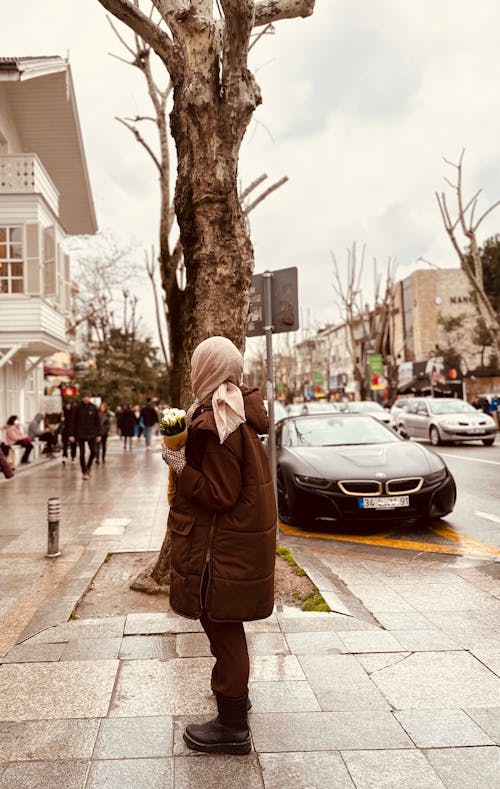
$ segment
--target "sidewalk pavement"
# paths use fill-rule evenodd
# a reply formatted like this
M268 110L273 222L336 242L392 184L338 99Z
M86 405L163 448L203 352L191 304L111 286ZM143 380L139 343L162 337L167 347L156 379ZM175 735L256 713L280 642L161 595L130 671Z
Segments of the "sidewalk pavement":
M253 706L249 716L254 749L249 756L239 757L195 754L183 746L182 733L185 723L215 715L215 703L209 692L212 659L200 624L168 613L67 621L108 551L158 548L165 524L164 488L166 476L157 454L138 449L126 455L115 441L105 468L95 469L91 480L83 483L75 469L63 469L55 462L0 487L3 519L0 528L0 591L9 604L0 608L1 633L10 625L10 641L4 648L0 668L0 786L10 789L84 789L149 787L303 789L324 787L368 789L492 789L500 785L500 566L498 562L393 551L377 553L319 541L282 538L329 603L332 613L305 613L279 606L268 620L247 624L251 664L250 690ZM63 500L63 557L44 559L44 533L38 512L42 499L56 489ZM22 573L12 571L16 557Z

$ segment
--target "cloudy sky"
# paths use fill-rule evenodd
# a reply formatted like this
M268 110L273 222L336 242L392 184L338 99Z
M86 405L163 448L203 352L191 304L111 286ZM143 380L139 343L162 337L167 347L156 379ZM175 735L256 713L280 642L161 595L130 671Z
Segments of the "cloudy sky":
M398 261L400 278L423 263L415 262L420 256L443 268L458 265L441 223L434 192L445 187L443 176L451 174L442 157L456 161L465 147L464 179L467 194L481 188L484 208L500 198L500 46L500 5L497 0L429 0L316 0L316 12L309 19L278 22L274 36L266 36L252 51L252 64L263 92L263 105L257 110L241 149L240 168L243 185L266 172L270 182L287 175L291 180L250 214L257 272L297 266L304 324L320 325L336 319L331 252L342 262L352 241L366 245L367 260L377 259L382 268L390 256ZM99 224L125 245L135 238L138 268L143 266L143 249L156 242L159 198L155 167L128 131L114 120L114 116L132 116L150 111L142 76L107 53L124 54L97 0L24 0L3 10L0 37L2 55L69 55ZM482 226L481 240L500 230L500 209ZM151 310L146 277L138 286L145 315ZM364 284L368 295L371 277Z

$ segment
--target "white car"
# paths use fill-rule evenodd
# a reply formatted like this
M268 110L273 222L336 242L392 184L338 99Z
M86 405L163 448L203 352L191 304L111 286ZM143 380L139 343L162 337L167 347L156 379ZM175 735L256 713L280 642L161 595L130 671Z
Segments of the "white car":
M390 410L391 418L393 425L396 426L399 424L399 416L402 411L406 410L409 404L412 400L411 396L404 398L399 398L395 401Z
M390 412L389 410L383 408L378 402L369 400L363 401L353 401L349 403L349 411L352 413L360 413L367 414L377 419L381 422L389 426L393 424Z
M444 442L461 442L475 440L481 440L484 446L490 446L494 443L497 429L496 423L493 418L476 409L465 401L453 398L438 398L427 397L412 399L406 410L402 411L398 418L398 430L403 436L425 439L429 439L432 444L436 446Z

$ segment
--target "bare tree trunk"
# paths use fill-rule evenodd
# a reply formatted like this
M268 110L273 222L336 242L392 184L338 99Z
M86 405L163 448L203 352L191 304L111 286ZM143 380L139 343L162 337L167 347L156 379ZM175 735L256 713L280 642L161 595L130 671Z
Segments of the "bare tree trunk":
M218 0L221 18L215 18L213 0L153 0L153 5L162 18L162 24L157 24L140 9L138 0L98 0L104 7L127 25L154 49L169 71L174 91L170 127L176 144L178 168L175 197L175 206L187 277L187 288L181 295L174 283L175 272L168 246L167 220L161 230L160 255L162 262L162 281L167 297L169 331L173 331L171 364L180 381L180 404L188 405L192 398L189 373L189 359L196 345L208 336L217 334L228 336L243 352L253 263L253 250L238 194L237 171L240 146L253 112L261 100L259 89L247 65L251 35L255 26L266 26L279 20L310 16L314 11L314 0ZM168 532L154 574L161 577L161 563L168 557Z

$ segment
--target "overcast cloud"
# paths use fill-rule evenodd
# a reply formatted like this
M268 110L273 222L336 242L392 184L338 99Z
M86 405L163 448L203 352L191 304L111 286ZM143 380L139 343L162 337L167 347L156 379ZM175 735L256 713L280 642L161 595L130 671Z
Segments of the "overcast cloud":
M440 221L434 191L444 187L443 175L450 175L441 157L456 160L465 147L465 184L470 194L481 187L484 207L500 198L500 49L498 45L500 6L497 0L419 0L317 0L315 14L309 19L282 22L252 50L252 63L264 97L242 146L240 164L243 185L265 171L271 182L286 174L291 180L250 214L257 271L298 266L300 302L315 324L336 320L330 250L342 261L352 241L367 245L367 256L384 264L389 256L398 260L401 278L415 268L419 255L442 267L458 265ZM27 0L4 9L0 38L0 55L69 55L71 63L99 225L126 245L133 234L138 243L137 262L143 267L143 249L156 242L159 198L156 171L141 147L113 118L150 112L143 79L133 69L109 57L108 52L123 53L97 0ZM499 210L483 225L482 239L500 230ZM147 281L140 287L145 312L151 310Z

